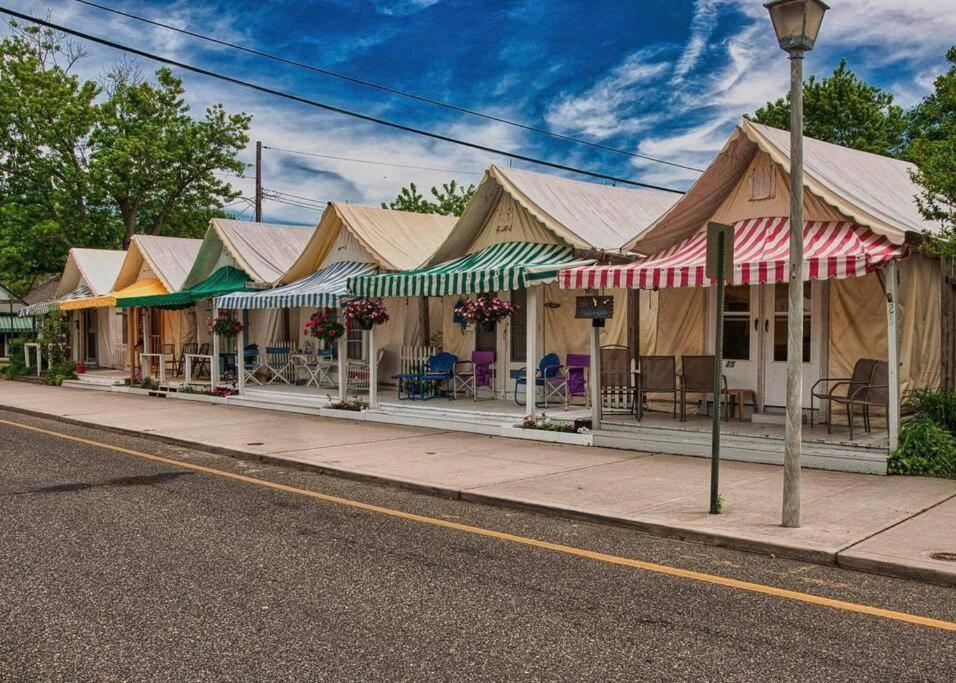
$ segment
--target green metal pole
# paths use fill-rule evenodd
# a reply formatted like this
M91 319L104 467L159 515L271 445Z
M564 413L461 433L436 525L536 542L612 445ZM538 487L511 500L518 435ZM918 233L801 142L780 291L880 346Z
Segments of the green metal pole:
M714 385L712 440L711 480L710 493L710 514L719 514L718 500L721 404L721 378L724 304L724 288L725 274L724 270L725 234L722 230L717 236L717 246L716 273L717 277L715 343L714 362Z

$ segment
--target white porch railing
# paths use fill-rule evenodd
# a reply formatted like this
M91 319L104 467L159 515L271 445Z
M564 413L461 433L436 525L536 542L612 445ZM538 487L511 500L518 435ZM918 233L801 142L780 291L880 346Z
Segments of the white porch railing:
M438 350L433 346L424 346L402 345L400 355L400 373L405 374L422 372L429 357L436 355Z

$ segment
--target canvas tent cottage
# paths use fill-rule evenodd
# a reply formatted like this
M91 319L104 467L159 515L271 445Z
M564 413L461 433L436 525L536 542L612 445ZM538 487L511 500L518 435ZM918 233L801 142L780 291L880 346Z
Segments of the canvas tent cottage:
M918 250L919 235L940 229L920 215L914 198L920 191L909 176L914 167L904 162L807 138L805 142L805 240L804 401L809 410L812 386L822 378L849 378L860 359L883 360L888 378L889 439L881 441L883 449L894 444L898 421L899 389L953 381L953 284L945 278L945 263ZM734 226L734 265L724 304L724 373L730 388L747 389L757 394L753 422L776 422L775 414L785 405L789 210L789 133L743 120L710 166L682 199L625 247L650 256L630 264L569 269L559 275L560 286L570 289L601 287L643 290L640 353L644 356L684 356L713 353L714 291L704 273L706 224L711 221Z
M456 219L452 217L330 202L306 245L291 266L275 280L275 288L256 292L239 292L217 298L216 305L223 309L235 309L247 312L276 311L285 315L289 321L290 339L299 350L312 345L305 332L306 321L319 310L337 311L347 293L346 284L349 277L373 272L403 270L421 265L447 237ZM381 361L375 353L376 365L388 373L398 371L402 343L425 343L420 322L430 317L421 298L409 298L402 302L401 312L377 332ZM335 349L324 349L337 361L344 358L359 367L372 361L366 337L360 330L351 330ZM301 378L294 372L274 377L268 387L281 390ZM332 372L343 396L347 388L343 376ZM255 389L264 390L261 383L255 382ZM345 364L339 361L336 368L344 370ZM310 362L303 353L301 359L306 365Z
M70 345L72 358L76 363L95 368L122 368L124 362L123 333L123 323L114 306L95 307L87 306L83 303L95 297L107 296L111 291L125 257L124 251L77 248L71 248L53 300L30 305L20 311L20 316L36 316L43 315L54 308L58 308L66 314L71 323Z
M574 294L560 290L553 282L557 268L589 262L623 260L619 247L668 209L679 196L674 193L644 189L628 189L583 182L517 169L505 169L492 165L485 173L472 199L447 239L423 267L398 273L359 276L349 280L350 291L357 296L394 298L426 296L442 301L442 349L465 361L476 351L494 354L495 395L501 400L515 391L514 378L527 366L534 368L545 353L558 353L563 363L568 353L587 353L589 343L586 329L574 323ZM456 321L455 307L480 294L494 294L518 306L512 318L481 329ZM613 321L605 328L601 343L621 343L627 336L627 306L623 296Z
M117 304L123 308L163 309L184 311L187 329L195 331L195 343L211 347L206 355L217 356L216 342L209 330L209 323L214 317L212 300L216 296L244 289L250 284L266 285L276 279L297 258L311 233L305 226L291 226L239 221L213 217L180 288L167 293L132 296L118 300ZM267 313L252 319L253 338L266 340L287 335L285 320ZM146 336L147 340L155 340L157 334L150 328ZM149 313L145 319L148 324L156 319L156 313ZM147 345L147 352L157 353L155 349Z
M0 282L0 360L7 358L9 353L9 342L16 337L33 333L33 321L28 317L22 317L18 315L19 310L26 306L25 302L14 294Z

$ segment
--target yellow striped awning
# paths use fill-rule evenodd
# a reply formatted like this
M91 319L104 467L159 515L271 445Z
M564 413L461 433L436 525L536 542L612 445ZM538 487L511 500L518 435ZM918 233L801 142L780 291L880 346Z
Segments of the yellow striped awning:
M165 287L158 279L148 278L138 281L121 290L105 295L67 301L59 303L60 310L73 310L116 306L119 299L144 296L163 295L168 293Z

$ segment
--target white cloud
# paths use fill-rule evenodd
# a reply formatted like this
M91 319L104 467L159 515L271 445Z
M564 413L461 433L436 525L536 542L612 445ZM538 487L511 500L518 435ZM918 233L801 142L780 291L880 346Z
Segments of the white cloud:
M681 80L695 67L716 25L718 6L721 0L696 0L694 6L694 13L691 24L691 36L674 70L675 79Z
M634 133L644 128L654 120L652 116L634 114L632 107L641 100L638 91L652 89L663 84L663 76L671 71L670 63L661 59L659 48L639 50L612 69L610 73L583 92L575 95L566 94L546 109L545 118L549 125L560 131L582 132L600 140L623 133Z

